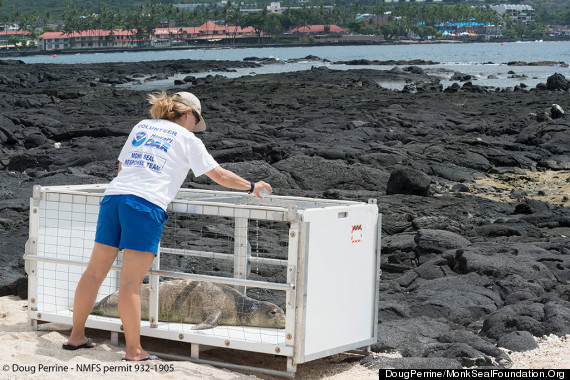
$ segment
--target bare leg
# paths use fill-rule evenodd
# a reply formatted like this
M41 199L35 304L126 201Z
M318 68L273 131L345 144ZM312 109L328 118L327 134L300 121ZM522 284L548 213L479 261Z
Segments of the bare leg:
M76 346L86 343L88 339L85 335L85 324L88 317L92 310L100 287L115 260L119 250L118 248L98 243L95 243L89 263L77 286L74 298L73 315L73 328L69 339L68 344Z
M121 271L120 280L119 300L118 304L119 310L119 315L121 319L126 342L126 353L125 358L131 360L138 360L143 359L149 356L142 348L140 342L140 332L141 312L140 289L144 278L152 265L155 255L149 252L143 252L124 249L123 262Z

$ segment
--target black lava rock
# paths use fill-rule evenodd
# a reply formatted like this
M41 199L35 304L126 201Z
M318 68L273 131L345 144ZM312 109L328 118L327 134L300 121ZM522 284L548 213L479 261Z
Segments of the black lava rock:
M29 234L29 201L34 185L51 186L110 182L117 172L117 157L133 125L148 115L147 93L130 84L148 78L147 87L160 78L184 78L184 84L167 91L174 92L191 82L191 91L200 98L208 129L199 136L220 164L248 179L268 181L277 195L362 201L374 198L382 215L382 274L378 304L379 332L373 351L400 351L402 359L368 358L362 362L372 368L453 368L509 365L507 354L496 347L499 342L513 350L532 346L528 335L569 334L570 318L570 211L565 193L547 203L536 198L537 190L519 188L527 172L549 171L562 178L570 167L570 126L566 117L552 110L552 104L567 105L568 82L561 74L552 75L542 92L526 88L494 90L465 81L442 90L439 78L415 70L336 70L322 67L300 72L226 78L218 74L196 79L196 73L225 71L276 63L261 59L235 62L178 60L80 65L39 65L0 61L0 295L27 295L27 281L22 257ZM161 263L162 269L215 273L218 268L208 260L197 264L186 257L169 259L168 254ZM278 258L286 257L287 235L259 234L259 245ZM219 190L206 176L196 178L190 173L183 187ZM212 251L227 249L227 241L218 243L208 237L197 249ZM263 281L281 279L272 270L261 267L255 278ZM379 83L409 83L408 92L388 90ZM492 176L504 186L481 185ZM423 65L419 62L393 62L388 64ZM204 227L209 231L221 229L214 224ZM183 232L179 239L196 240Z
M501 337L498 341L497 346L505 348L509 350L519 352L532 350L538 348L538 344L532 335L527 331L516 331Z
M386 194L403 194L412 195L427 196L429 192L429 188L431 181L430 177L426 174L418 170L407 168L402 168L393 171L390 175L386 189Z
M546 86L548 90L561 90L566 91L570 88L570 84L566 78L562 74L556 73L547 78L547 81Z

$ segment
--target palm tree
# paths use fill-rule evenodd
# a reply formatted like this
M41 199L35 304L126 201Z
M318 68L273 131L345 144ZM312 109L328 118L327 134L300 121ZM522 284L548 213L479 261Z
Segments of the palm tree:
M42 19L43 31L45 32L49 23L50 19L50 13L49 11L45 11Z
M40 21L40 17L39 16L37 8L32 11L32 24L35 26L39 25Z
M79 16L77 20L76 30L78 33L83 34L83 32L87 32L87 35L91 35L94 26L93 23L93 19L92 15L88 13L86 9L82 6L81 6L78 12Z
M251 13L242 18L240 25L242 27L246 27L250 26L254 29L258 36L258 42L261 42L261 33L264 27L266 19L267 14L267 10L265 9L261 12Z
M37 38L37 32L38 26L40 22L38 14L38 10L34 9L31 15L21 15L19 23L19 30L23 30L29 33L29 36L32 42L34 40Z
M8 16L7 14L1 16L0 19L2 22L6 35L7 37L7 28L6 26L8 22ZM0 0L0 10L1 12L5 5L3 0ZM6 48L7 50L7 45L9 44L6 44Z
M223 12L224 22L225 27L227 28L231 25L234 29L231 35L231 39L234 44L237 32L237 29L241 19L241 15L238 8L236 8L229 0L224 8Z
M488 12L490 15L490 23L496 26L500 24L500 21L501 19L498 13L494 10L490 9L490 7L488 8Z
M63 26L63 32L69 36L78 29L78 20L79 18L78 11L74 3L70 1L66 2L67 10L63 14L64 25Z
M501 15L501 20L503 24L502 24L505 29L511 29L513 26L513 22L508 12L506 12Z
M154 29L158 23L159 19L152 6L150 0L147 0L146 3L139 5L138 9L135 16L136 36L139 41L139 45L149 44L149 46L152 39Z
M293 26L298 27L307 27L310 23L309 13L305 5L306 4L303 4L303 8L301 10L297 10L294 12L292 22L293 20Z
M106 37L109 41L112 47L114 42L115 36L113 31L116 27L117 20L120 16L112 11L107 4L106 4L101 7L99 15L101 28L108 33Z
M331 10L331 11L328 15L328 24L334 25L338 25L342 23L342 12L340 8L336 7ZM383 5L380 7L376 7L376 12L381 12L382 16L384 13L384 7Z
M271 13L266 15L263 25L263 30L267 32L272 36L281 33L282 29L281 23L280 20L281 16L280 15L275 13Z
M407 31L411 28L415 21L417 14L417 10L415 5L407 4L398 4L394 9L393 14L394 18L399 17L399 22L402 27Z
M18 21L22 15L20 11L15 9L13 5L10 5L10 22L12 23Z
M136 28L137 23L136 22L136 11L130 11L126 10L124 14L121 15L122 22L121 23L121 30L129 32L129 37L131 45L132 46L134 38L134 32Z
M98 32L98 42L100 45L104 37L106 37L105 34L109 35L108 34L107 30L109 30L107 23L107 17L110 12L109 8L107 4L103 4L103 5L99 7L97 14L93 14L93 26Z
M144 5L140 4L142 5L139 5L138 10L134 12L133 17L133 24L135 28L134 30L136 39L138 40L138 45L141 46L144 42L144 11L145 13Z

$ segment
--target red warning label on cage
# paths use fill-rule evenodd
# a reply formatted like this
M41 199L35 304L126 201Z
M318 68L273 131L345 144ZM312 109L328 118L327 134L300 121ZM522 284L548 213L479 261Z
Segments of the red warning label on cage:
M354 243L361 243L363 238L362 227L362 225L360 224L358 225L352 225L351 238L351 242Z

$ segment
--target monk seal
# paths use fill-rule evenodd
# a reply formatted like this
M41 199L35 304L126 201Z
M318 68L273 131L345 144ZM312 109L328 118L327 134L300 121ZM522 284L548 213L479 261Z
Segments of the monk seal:
M232 287L226 285L200 281L181 280L167 281L159 283L159 321L188 323L197 325L191 328L196 330L213 328L218 325L264 327L269 328L285 328L285 315L282 309L272 303L253 299L243 295ZM118 310L118 291L96 303L91 314L112 317L119 317ZM149 319L149 299L150 287L148 284L141 287L141 319Z

